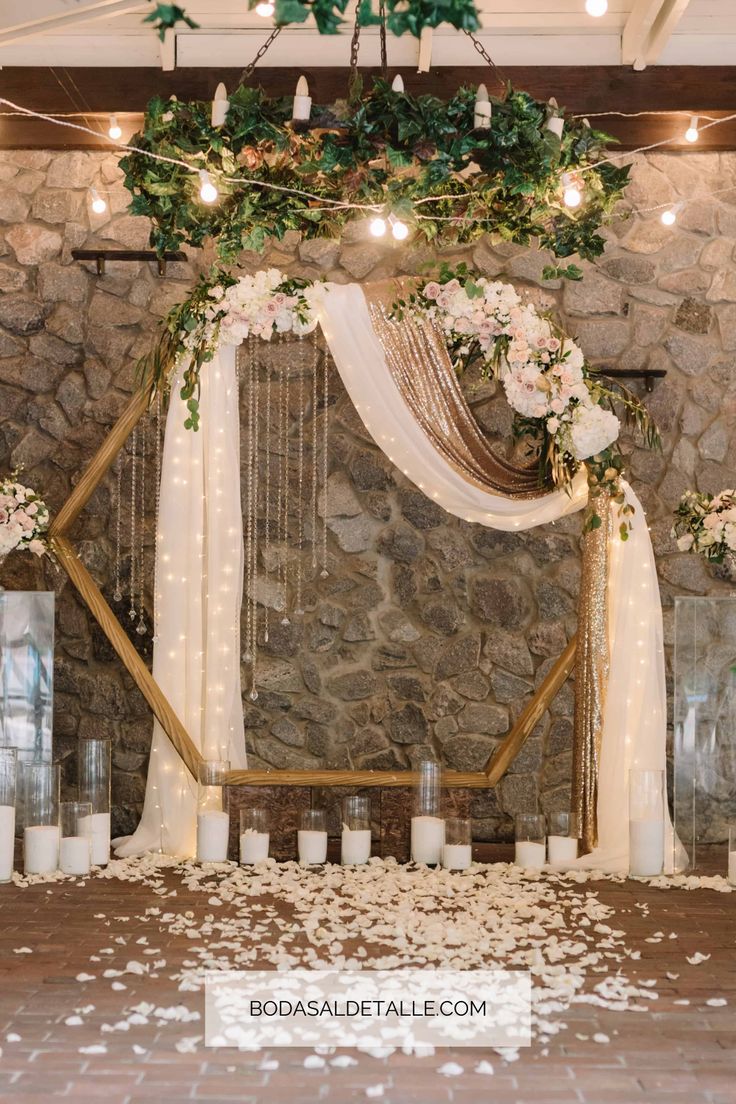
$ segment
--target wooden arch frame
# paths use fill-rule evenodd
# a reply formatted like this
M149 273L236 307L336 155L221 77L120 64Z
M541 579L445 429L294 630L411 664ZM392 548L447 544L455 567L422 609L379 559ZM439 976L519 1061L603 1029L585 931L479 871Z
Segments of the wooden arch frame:
M108 436L88 464L78 482L50 526L49 535L59 561L145 699L184 763L195 778L203 758L187 731L135 648L89 572L77 555L67 533L104 477L118 453L149 406L149 391L143 387L133 395ZM576 641L573 637L482 771L474 772L447 771L443 783L452 788L488 788L497 784L575 666ZM326 770L247 770L230 771L228 782L236 785L402 787L412 784L416 777L412 771Z

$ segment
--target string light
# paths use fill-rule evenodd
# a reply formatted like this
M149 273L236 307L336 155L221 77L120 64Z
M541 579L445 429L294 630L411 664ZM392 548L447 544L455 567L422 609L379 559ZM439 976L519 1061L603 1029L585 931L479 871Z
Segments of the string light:
M257 15L263 18L268 18L274 15L275 9L275 5L269 0L261 0L261 2L256 5L255 10Z
M111 115L109 119L108 134L111 139L116 140L120 139L122 136L122 130L118 123L117 117L115 115Z
M387 229L386 221L380 217L376 217L370 221L369 229L372 236L378 238L385 236Z
M565 205L570 208L575 208L579 206L582 200L582 193L579 184L573 176L568 173L563 173L561 182L563 189L563 201Z
M97 214L104 214L107 209L107 201L97 192L95 188L90 189L91 204L92 210Z
M684 138L689 143L694 143L698 141L699 137L699 116L691 116L688 128L685 133Z
M608 0L586 0L585 9L588 14L593 17L600 17L607 13L608 7Z
M400 220L394 220L392 224L392 234L395 240L402 241L408 237L409 233L409 228L406 223Z
M661 221L664 225L669 226L674 225L677 219L677 216L682 208L683 204L680 202L665 209L661 215Z
M213 183L209 174L205 169L199 170L200 188L200 197L202 201L208 204L214 203L217 199L219 194L217 189Z

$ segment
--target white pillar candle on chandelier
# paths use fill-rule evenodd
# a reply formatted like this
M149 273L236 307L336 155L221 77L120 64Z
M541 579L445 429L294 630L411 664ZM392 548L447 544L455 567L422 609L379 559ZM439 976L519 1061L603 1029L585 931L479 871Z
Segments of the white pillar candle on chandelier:
M480 84L477 89L474 110L474 129L479 130L489 130L491 126L492 111L492 107L485 84Z
M92 864L96 866L105 866L109 862L110 852L111 824L110 810L111 806L111 741L107 738L88 738L80 739L78 750L78 765L79 797L81 801L90 802L91 812L83 830L91 837L92 855Z
M631 876L640 877L656 876L663 872L664 862L665 816L665 794L664 771L631 769L629 776L629 872Z
M413 862L435 865L441 861L444 838L444 822L441 816L441 764L433 759L422 759L417 766L417 783L414 790L414 807L411 822L411 858Z
M36 761L23 764L21 777L22 785L22 804L24 819L24 873L29 874L40 874L53 873L58 869L59 851L59 801L60 773L58 765Z
M548 818L548 831L547 840L548 862L555 870L565 870L577 858L578 850L578 836L575 819L569 812L551 812Z
M444 820L444 842L442 852L442 866L449 870L466 870L472 863L472 839L471 820L467 818L450 817Z
M239 841L240 863L246 865L259 863L264 861L268 858L270 837L267 812L264 808L252 807L240 810L240 828Z
M327 821L325 809L308 809L302 811L300 815L297 841L299 863L303 865L316 865L323 864L327 857Z
M199 767L196 858L201 862L227 862L229 838L229 817L227 809L227 792L224 786L230 766L229 760L204 760Z
M405 88L403 79L401 75L397 73L392 81L391 88L393 92L400 93L405 93Z
M366 863L370 857L371 849L370 804L368 796L350 795L344 799L342 812L341 861L342 865L352 865Z
M0 883L9 882L12 877L14 861L16 788L17 782L17 752L15 748L0 748Z
M90 802L73 802L62 802L60 806L60 843L59 866L63 873L76 876L85 876L90 874L93 836L88 831L92 815L92 807Z
M427 73L431 70L431 65L433 38L433 27L426 25L421 28L418 46L418 60L417 73Z
M515 864L526 869L541 870L544 865L546 853L545 820L544 814L522 814L516 817L515 828Z
M224 83L220 82L215 91L211 107L211 125L214 127L221 127L224 125L229 108L229 102L227 96L227 92Z
M545 128L557 136L561 140L564 130L564 117L558 114L558 106L556 100L553 98L548 101L547 118L545 124Z
M293 102L292 119L296 122L306 122L310 119L312 100L309 94L309 86L306 78L303 74L298 80Z

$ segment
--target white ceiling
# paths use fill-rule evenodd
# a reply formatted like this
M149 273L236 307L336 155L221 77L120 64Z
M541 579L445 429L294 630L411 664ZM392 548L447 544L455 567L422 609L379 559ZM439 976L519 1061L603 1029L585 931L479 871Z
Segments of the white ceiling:
M499 65L633 65L639 69L651 64L726 65L736 64L736 0L609 0L608 13L600 19L587 16L583 0L478 0L484 27L479 36ZM93 66L234 67L247 64L270 30L270 21L248 12L246 0L178 0L201 27L198 31L178 30L161 46L154 31L141 20L151 9L145 0L0 0L0 66ZM319 36L313 27L286 27L269 52L265 64L273 66L317 67L348 64L350 27L338 36ZM444 26L434 33L432 65L473 65L480 62L467 37ZM408 35L389 39L389 65L409 67L417 63L417 42ZM378 61L377 33L373 30L362 32L360 64L375 65Z

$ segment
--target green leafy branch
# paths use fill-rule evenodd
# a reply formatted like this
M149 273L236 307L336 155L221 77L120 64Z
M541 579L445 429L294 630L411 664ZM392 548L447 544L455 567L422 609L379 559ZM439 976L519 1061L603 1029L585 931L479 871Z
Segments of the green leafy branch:
M175 4L157 2L152 12L144 18L143 22L152 24L162 42L165 38L166 32L173 29L181 23L192 29L198 29L199 25L187 15L184 9Z

